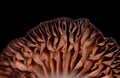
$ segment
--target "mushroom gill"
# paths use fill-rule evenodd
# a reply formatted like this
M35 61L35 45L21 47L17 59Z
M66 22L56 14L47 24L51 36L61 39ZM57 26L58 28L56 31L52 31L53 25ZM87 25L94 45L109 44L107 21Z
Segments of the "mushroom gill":
M118 45L114 39L110 37L111 38L107 38L92 24L91 24L89 20L82 18L75 20L65 17L67 18L61 17L63 18L52 19L54 20L46 21L41 23L37 26L27 32L27 33L24 37L18 38L10 42L2 52L1 51L0 58L0 78L48 78L52 77L59 78L61 74L62 75L64 76L68 74L72 75L71 77L75 78L80 78L85 75L87 76L84 78L120 78L120 49Z

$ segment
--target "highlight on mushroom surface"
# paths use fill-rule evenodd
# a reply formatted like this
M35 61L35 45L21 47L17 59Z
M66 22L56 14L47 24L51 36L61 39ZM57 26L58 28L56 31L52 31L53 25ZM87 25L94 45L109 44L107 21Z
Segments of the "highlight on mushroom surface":
M56 78L63 77L63 78L68 76L68 74L73 78L80 78L83 76L87 76L84 78L120 78L120 49L118 45L115 40L111 37L110 38L104 37L103 33L100 32L88 19L82 18L75 20L65 17L66 18L62 17L63 18L59 18L48 21L43 22L39 24L39 25L28 31L24 37L18 38L10 42L3 50L0 55L0 78L48 78L52 77Z

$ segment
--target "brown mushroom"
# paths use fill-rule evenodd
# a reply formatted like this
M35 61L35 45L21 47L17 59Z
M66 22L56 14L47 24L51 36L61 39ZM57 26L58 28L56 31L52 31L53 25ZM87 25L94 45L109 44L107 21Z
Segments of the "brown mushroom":
M111 38L107 38L92 24L91 24L89 20L82 18L75 20L68 18L58 18L53 20L47 21L41 23L37 26L27 32L27 33L24 37L18 38L10 42L2 52L0 55L0 78L47 78L54 77L59 78L61 74L63 77L67 75L73 75L69 77L71 77L75 78L76 77L78 78L85 75L86 77L87 78L120 78L120 49L118 45L114 39L110 37Z

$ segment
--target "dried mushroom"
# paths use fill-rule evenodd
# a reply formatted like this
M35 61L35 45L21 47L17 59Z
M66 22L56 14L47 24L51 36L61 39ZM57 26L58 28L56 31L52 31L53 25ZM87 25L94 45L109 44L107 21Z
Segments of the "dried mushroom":
M92 24L91 24L89 20L82 18L75 20L68 18L58 18L53 20L47 21L41 23L37 26L27 32L27 33L24 37L18 38L10 42L2 52L1 51L0 58L0 78L48 78L52 77L59 78L61 74L64 78L64 76L69 74L73 78L80 78L83 76L87 76L84 78L120 78L120 49L118 45L114 39L110 37L111 38L107 38Z

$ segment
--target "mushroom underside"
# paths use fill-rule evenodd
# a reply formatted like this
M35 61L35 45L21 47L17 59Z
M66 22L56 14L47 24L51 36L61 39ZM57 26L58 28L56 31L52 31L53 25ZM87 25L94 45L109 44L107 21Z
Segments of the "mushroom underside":
M61 17L63 18L52 19L54 20L46 21L41 23L37 26L27 32L25 36L23 37L18 38L10 42L3 50L0 55L0 78L48 78L52 77L57 78L63 78L67 76L74 78L79 78L83 76L86 76L86 78L120 78L120 49L116 41L111 37L110 38L104 37L103 33L92 24L88 19L82 18L75 20L74 20L70 18L65 18Z

